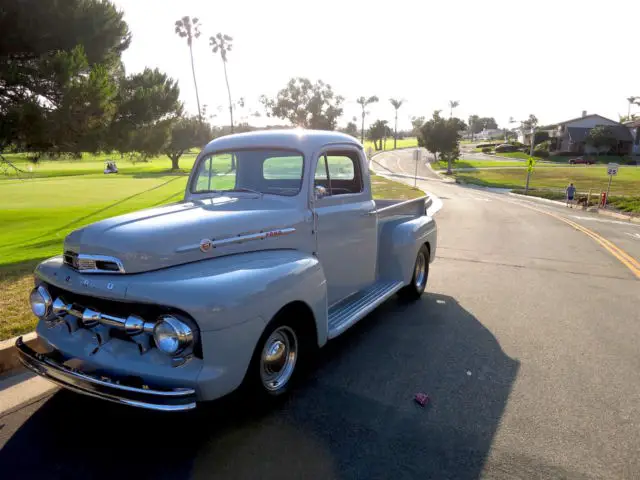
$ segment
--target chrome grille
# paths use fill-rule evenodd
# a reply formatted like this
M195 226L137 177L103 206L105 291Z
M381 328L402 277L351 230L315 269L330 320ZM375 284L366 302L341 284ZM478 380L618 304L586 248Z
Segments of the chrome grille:
M93 255L81 254L71 251L65 251L63 256L65 264L76 270L86 273L100 273L121 274L125 273L124 267L121 261L114 257L99 255Z
M78 254L74 252L68 251L66 251L63 256L65 264L75 269L78 269Z

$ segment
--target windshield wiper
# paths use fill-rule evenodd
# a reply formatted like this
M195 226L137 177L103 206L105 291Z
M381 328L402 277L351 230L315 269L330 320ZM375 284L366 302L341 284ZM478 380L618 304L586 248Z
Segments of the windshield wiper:
M259 191L244 187L237 187L232 189L220 190L220 192L228 193L229 192L243 192L254 193L262 197L263 193Z

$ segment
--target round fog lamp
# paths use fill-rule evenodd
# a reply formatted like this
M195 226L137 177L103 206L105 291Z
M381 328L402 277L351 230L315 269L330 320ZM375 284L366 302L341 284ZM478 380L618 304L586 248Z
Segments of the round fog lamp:
M52 299L49 293L45 287L41 285L33 289L30 295L30 304L32 311L36 316L40 318L44 318L49 315L52 303Z
M189 326L175 317L170 315L164 315L159 318L153 330L154 339L157 347L163 352L169 355L177 355L183 351L192 344L193 338L193 332Z

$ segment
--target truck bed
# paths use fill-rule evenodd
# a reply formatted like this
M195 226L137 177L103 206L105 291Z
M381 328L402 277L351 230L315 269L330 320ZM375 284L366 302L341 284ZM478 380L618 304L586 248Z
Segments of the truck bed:
M432 201L427 195L419 198L408 200L398 200L380 199L374 200L376 207L376 212L379 219L398 216L408 216L417 217L426 215L426 211Z

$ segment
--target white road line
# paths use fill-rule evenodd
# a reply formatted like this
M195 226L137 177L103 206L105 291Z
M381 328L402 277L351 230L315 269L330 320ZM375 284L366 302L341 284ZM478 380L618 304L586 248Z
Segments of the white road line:
M596 218L583 216L572 215L573 218L581 220L596 221L594 222L608 223L625 225L627 226L640 228L640 225L630 223L630 222L621 221L604 219L600 218Z
M640 233L636 233L624 232L628 235L635 239L640 240Z

